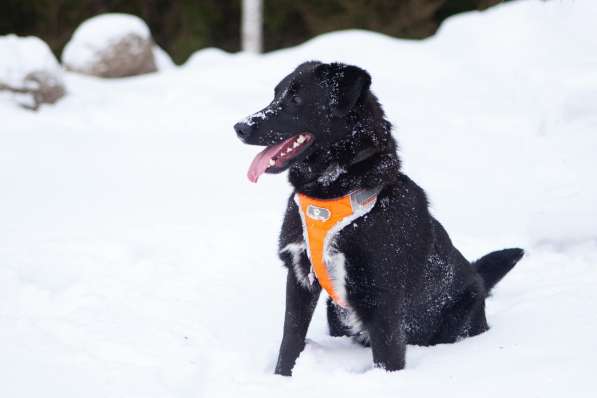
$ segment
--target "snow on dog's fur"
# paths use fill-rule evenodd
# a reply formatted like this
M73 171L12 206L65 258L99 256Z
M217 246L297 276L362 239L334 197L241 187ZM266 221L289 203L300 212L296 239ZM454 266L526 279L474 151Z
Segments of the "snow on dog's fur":
M273 103L234 126L238 136L247 144L266 146L250 166L248 176L254 182L264 173L279 173L289 169L289 180L295 190L289 200L279 239L280 257L288 268L286 311L283 337L275 373L290 375L297 358L304 347L306 333L321 290L317 280L310 282L311 264L307 255L303 227L297 205L293 199L296 192L319 199L338 198L359 189L379 189L378 202L367 214L359 214L338 224L325 243L325 261L334 278L334 285L349 305L350 311L328 301L328 322L332 336L349 335L363 343L371 345L374 365L392 371L404 368L406 344L429 345L454 342L462 338L479 334L488 329L485 313L485 299L490 289L513 267L523 254L522 249L508 249L492 253L471 264L454 246L440 223L429 213L426 195L420 187L402 173L391 128L377 99L370 90L371 76L359 67L337 63L327 64L314 61L302 64L277 85Z

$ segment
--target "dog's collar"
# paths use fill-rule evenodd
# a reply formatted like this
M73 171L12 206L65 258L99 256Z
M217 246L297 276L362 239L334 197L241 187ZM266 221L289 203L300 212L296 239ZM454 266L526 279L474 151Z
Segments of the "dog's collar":
M358 189L338 198L330 199L320 199L311 197L301 193L294 194L302 222L304 238L307 246L307 253L311 263L309 278L311 284L316 277L321 287L326 291L333 301L344 308L348 308L344 286L344 275L343 264L337 264L330 246L335 235L352 222L370 211L374 206L382 186L369 189Z

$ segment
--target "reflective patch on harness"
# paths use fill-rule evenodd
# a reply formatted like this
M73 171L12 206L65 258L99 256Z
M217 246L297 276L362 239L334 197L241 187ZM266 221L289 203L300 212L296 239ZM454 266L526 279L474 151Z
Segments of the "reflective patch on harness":
M330 217L330 211L327 209L322 207L318 207L313 205L309 205L307 209L307 214L311 219L319 221L327 221Z

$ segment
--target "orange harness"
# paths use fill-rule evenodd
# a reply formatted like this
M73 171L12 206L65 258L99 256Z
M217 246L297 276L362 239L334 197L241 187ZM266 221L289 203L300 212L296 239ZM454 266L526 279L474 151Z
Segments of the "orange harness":
M369 212L375 204L381 187L368 190L361 189L335 199L316 199L300 193L295 194L295 200L298 206L303 226L304 237L307 245L307 253L311 263L311 271L308 278L313 283L313 272L321 286L328 294L335 303L345 308L350 307L339 290L344 290L344 269L338 269L339 265L334 261L330 261L332 256L330 249L333 239L338 232L355 220Z

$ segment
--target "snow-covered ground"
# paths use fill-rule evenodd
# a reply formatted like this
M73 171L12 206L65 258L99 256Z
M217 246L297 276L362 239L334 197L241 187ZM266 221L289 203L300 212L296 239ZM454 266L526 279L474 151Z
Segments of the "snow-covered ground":
M231 55L215 50L200 51L186 65L156 74L117 80L100 80L67 73L68 97L35 113L22 110L0 96L0 397L266 397L345 396L540 397L596 397L597 313L597 160L597 2L587 0L542 2L533 0L511 3L481 14L473 13L449 19L435 38L421 42L402 41L367 32L351 31L325 35L298 47L261 56ZM241 145L231 128L234 122L270 102L275 83L299 63L307 59L336 60L358 64L372 72L374 89L394 124L405 171L429 193L434 214L444 224L458 247L471 259L504 246L523 246L529 253L495 290L487 305L491 331L453 345L408 348L406 370L390 374L371 367L371 352L344 339L328 337L321 306L309 332L309 342L290 379L271 375L281 336L285 277L276 254L276 239L289 189L284 176L266 176L255 186L244 175L258 148Z

